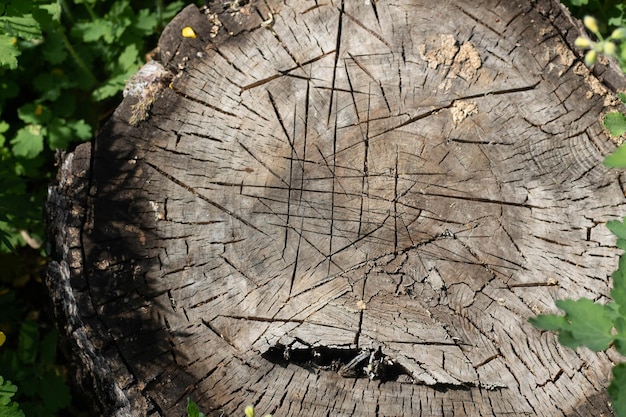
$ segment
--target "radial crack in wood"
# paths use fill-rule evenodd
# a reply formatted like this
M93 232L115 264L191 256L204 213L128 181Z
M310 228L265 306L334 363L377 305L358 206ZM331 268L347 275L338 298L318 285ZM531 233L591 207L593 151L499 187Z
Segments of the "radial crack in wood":
M81 384L101 398L100 407L111 415L181 415L189 396L211 415L237 415L248 403L275 415L396 416L609 415L605 387L610 376L612 354L565 350L552 335L535 330L526 320L538 313L555 311L554 299L585 297L606 301L617 256L603 222L623 215L626 206L620 174L602 167L603 157L615 147L599 122L613 96L595 76L599 75L614 88L626 85L612 68L599 66L593 75L568 48L578 32L565 9L556 2L439 1L435 3L358 1L316 3L267 0L215 5L201 11L190 5L166 29L160 41L161 65L149 92L132 90L92 145L68 156L49 202L56 252L47 280L81 372ZM185 26L194 28L195 40L179 35Z

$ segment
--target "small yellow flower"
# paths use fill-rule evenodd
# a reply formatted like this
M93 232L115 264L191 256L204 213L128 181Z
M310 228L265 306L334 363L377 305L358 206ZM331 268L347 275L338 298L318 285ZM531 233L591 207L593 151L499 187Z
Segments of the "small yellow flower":
M592 42L589 39L580 37L575 40L575 46L576 46L583 49L587 49L591 47L592 46Z
M608 41L603 43L603 52L608 55L614 55L616 51L616 45L612 42L608 42Z
M40 104L38 104L35 109L35 112L34 112L36 116L41 116L41 115L43 112L43 106Z
M583 20L585 27L595 34L599 34L599 27L597 22L596 19L590 16L585 16Z
M622 28L624 27L614 30L610 37L610 39L619 40L625 39L626 37L626 28Z
M194 30L191 27L187 26L182 29L182 36L186 38L196 38L196 34Z
M254 417L255 415L254 407L250 405L246 407L244 412L245 412L246 417Z
M0 332L0 346L2 346L6 340L6 338L5 334L1 331Z
M597 59L597 52L594 50L590 50L590 52L589 50L585 56L584 61L584 62L586 66L590 67L594 65Z

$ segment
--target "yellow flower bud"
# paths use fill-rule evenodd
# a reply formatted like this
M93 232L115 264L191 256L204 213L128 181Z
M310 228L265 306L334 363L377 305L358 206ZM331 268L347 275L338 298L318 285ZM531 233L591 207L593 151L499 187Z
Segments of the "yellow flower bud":
M592 46L592 42L589 39L580 37L575 40L575 46L576 46L583 49L587 49L591 47Z
M622 28L624 27L614 30L610 37L610 39L619 40L625 39L626 37L626 28Z
M1 331L0 332L0 346L2 346L6 340L6 338L5 334Z
M245 408L245 413L246 417L254 417L255 414L254 407L250 405Z
M584 60L585 65L589 67L593 66L595 63L597 59L597 53L595 50L591 50L586 53Z
M599 34L599 28L596 19L590 16L585 16L583 20L585 27L595 34Z
M182 36L188 38L196 38L196 34L194 30L191 27L187 26L182 29Z
M603 52L608 55L614 55L616 50L616 45L612 42L608 42L608 41L603 43Z

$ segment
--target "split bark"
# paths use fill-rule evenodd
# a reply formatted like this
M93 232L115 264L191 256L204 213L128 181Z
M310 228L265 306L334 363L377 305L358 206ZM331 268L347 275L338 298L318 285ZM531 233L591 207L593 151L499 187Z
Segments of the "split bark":
M201 11L190 5L166 29L160 41L160 61L148 64L129 82L126 98L92 145L82 145L63 159L58 184L51 188L49 213L55 253L46 276L59 321L80 370L77 378L105 415L183 415L188 396L210 415L238 415L247 403L278 416L399 416L610 415L605 389L610 377L612 354L564 349L551 334L535 330L526 320L539 313L554 312L555 299L586 297L606 301L618 255L603 223L626 214L623 174L602 167L602 158L615 147L602 129L601 115L615 104L612 92L625 84L611 67L600 65L591 74L569 47L580 33L564 8L555 1L456 1L387 3L378 1L265 1L220 5ZM181 29L190 26L197 38L183 38Z

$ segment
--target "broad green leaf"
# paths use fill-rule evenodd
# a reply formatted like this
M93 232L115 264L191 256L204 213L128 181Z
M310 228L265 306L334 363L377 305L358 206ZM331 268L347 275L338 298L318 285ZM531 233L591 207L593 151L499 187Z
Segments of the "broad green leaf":
M626 352L626 319L622 316L620 316L615 318L615 325L616 335L614 335L614 344L615 348L620 354L624 355Z
M66 47L60 34L55 31L48 34L45 39L45 48L43 48L42 53L43 57L49 62L54 65L57 65L63 62L68 57L68 53Z
M43 105L34 103L28 103L18 109L18 116L24 123L36 125L37 124L43 124L50 120L51 114L50 109Z
M626 317L626 256L622 255L619 259L619 266L617 270L613 272L612 276L613 284L613 288L611 291L611 297L615 303L618 307L619 314Z
M626 217L621 221L615 220L606 222L606 227L618 238L616 245L621 249L626 251Z
M132 44L127 46L120 56L118 60L122 69L126 72L132 69L134 73L139 65L139 52L136 45Z
M533 326L543 330L554 331L560 331L566 327L568 323L565 317L558 315L549 314L547 315L539 315L536 317L528 319Z
M70 122L68 124L72 129L77 139L84 141L89 141L92 137L92 130L91 126L81 119L76 121Z
M30 159L34 158L40 154L44 147L44 137L45 129L39 125L28 125L18 130L16 136L11 141L12 149L15 156L24 157Z
M626 168L626 145L622 145L617 148L614 152L606 157L604 161L604 165L608 167L615 168Z
M589 299L582 299L576 300L556 300L556 306L565 311L568 322L567 330L573 338L573 343L567 345L573 348L580 346L585 346L595 351L607 350L613 339L612 331L613 325L612 315L609 307L596 303Z
M19 405L16 402L12 402L5 406L0 406L0 417L25 417L25 416L24 412L19 409Z
M32 15L26 15L22 16L4 16L0 17L0 22L4 23L9 30L9 34L27 40L38 39L42 37L41 29L39 23L34 19Z
M613 220L606 222L606 226L615 236L619 238L626 239L626 217L624 217L621 221L617 220Z
M155 32L154 31L159 22L158 16L149 9L141 9L137 15L135 23L132 27L136 30L141 31L143 36L148 36Z
M71 128L66 125L65 120L60 118L55 118L48 126L48 142L51 149L66 149L67 145L73 140Z
M40 344L39 361L42 365L53 364L55 363L56 356L57 350L57 341L58 339L56 330L51 330L42 339Z
M181 10L186 4L185 2L178 0L168 4L167 5L163 10L163 19L168 20L172 19Z
M610 397L613 410L618 417L626 417L626 363L621 363L613 367L613 378L608 388L608 392Z
M3 147L5 143L6 139L6 137L2 134L4 133L9 129L9 125L8 123L4 121L0 121L0 147Z
M617 137L621 135L626 132L626 115L619 112L612 112L607 114L606 114L603 122L605 127L608 129L611 135Z
M187 410L188 417L205 417L205 414L200 412L198 406L189 398L188 397Z
M103 19L99 19L91 22L78 23L72 28L72 32L79 33L82 38L84 42L96 42L101 39L104 38L108 39L112 37L112 33L113 29L111 23Z
M19 56L21 52L17 46L15 37L0 33L0 67L6 67L10 69L16 69L18 65L17 57Z
M617 95L621 102L626 104L626 93L620 92L621 93L617 93Z
M22 362L28 364L34 363L39 349L39 333L36 322L32 320L27 320L20 327L18 338L18 354Z
M0 375L0 405L6 406L10 402L12 397L14 396L17 391L17 387L11 383L11 381L6 380Z
M41 380L38 392L39 395L43 401L46 409L50 411L49 415L57 415L57 411L66 407L71 403L71 396L69 388L65 382L57 375L53 372L49 371L40 376Z

